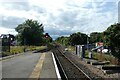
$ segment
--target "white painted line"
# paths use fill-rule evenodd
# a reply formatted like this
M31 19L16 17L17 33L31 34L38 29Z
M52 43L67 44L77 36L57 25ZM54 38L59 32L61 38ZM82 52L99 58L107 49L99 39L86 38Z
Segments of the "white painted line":
M61 79L61 77L56 63L55 58L52 52L52 56L55 68L58 79L62 80Z

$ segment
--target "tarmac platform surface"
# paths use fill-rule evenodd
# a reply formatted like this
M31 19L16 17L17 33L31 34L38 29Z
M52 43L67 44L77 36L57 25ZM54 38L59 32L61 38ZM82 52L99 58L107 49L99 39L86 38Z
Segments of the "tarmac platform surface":
M2 76L0 78L6 78L11 79L9 78L16 79L22 79L22 78L30 80L34 78L37 80L45 78L60 79L61 77L59 73L59 70L58 70L54 56L54 54L53 53L49 51L50 52L44 52L42 53L38 52L40 53L27 52L23 54L18 56L18 55L11 57L6 57L6 60L4 57L3 61L1 58L1 67L3 68L0 68L0 72L2 72Z

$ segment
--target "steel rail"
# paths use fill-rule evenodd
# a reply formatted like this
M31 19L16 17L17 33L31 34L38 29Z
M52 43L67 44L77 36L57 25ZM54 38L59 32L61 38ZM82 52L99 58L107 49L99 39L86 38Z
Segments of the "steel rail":
M54 54L55 55L55 59L58 66L59 71L61 76L61 79L66 80L68 80L68 78L60 62L57 56Z
M92 80L92 78L85 73L81 68L80 70L80 66L79 68L75 63L65 56L61 50L60 51L58 47L57 49L68 61L81 72L90 80Z

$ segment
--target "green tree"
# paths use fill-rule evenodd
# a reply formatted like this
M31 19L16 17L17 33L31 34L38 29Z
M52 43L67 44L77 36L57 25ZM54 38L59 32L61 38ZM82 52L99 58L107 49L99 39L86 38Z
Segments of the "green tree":
M59 37L54 41L61 44L65 46L68 46L69 44L69 37L66 37L63 36Z
M74 46L75 45L80 45L88 43L87 42L87 38L88 36L86 34L78 32L79 33L74 33L70 35L70 40L69 38L70 45Z
M18 33L17 38L20 44L22 45L26 44L24 45L38 45L42 44L43 40L42 38L44 30L43 29L43 24L39 24L38 21L32 20L28 20L30 19L27 20L21 24L18 25L15 29Z
M67 46L69 45L69 37L64 37L63 42L64 45Z
M90 35L90 43L103 42L103 34L98 32L92 32Z
M104 42L107 47L110 48L111 52L111 54L115 56L117 58L118 58L119 63L120 61L120 24L119 23L115 23L117 24L114 24L109 27L108 27L106 31L104 31Z

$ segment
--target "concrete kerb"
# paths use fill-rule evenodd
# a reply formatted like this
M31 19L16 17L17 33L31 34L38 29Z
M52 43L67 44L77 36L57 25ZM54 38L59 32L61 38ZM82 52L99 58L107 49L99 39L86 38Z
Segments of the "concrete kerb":
M105 73L103 74L112 74L116 73L120 74L120 70L101 70Z
M23 53L20 53L8 56L4 57L0 57L0 61L4 60L15 57L16 56L22 55L26 53L29 53L27 52ZM29 52L31 52L30 50Z

